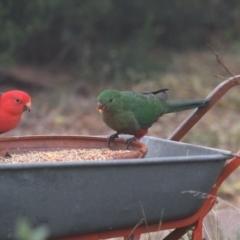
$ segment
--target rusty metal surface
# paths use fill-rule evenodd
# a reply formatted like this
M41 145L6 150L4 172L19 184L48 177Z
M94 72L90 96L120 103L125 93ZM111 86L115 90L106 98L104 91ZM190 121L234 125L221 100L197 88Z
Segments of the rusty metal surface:
M192 111L189 116L185 119L183 121L173 132L168 138L170 140L176 141L180 141L187 133L201 118L205 113L207 113L212 106L230 89L235 86L238 86L240 83L240 77L239 75L228 79L219 84L207 97L207 98L211 98L211 99L210 103L206 106L204 107L198 108Z

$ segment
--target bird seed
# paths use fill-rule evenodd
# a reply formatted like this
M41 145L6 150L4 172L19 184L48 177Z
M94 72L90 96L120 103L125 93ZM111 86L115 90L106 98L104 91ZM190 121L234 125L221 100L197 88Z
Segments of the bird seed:
M11 156L12 157L0 157L0 163L32 163L55 162L64 162L85 161L89 161L96 160L100 161L105 160L110 160L114 159L123 158L125 158L120 156L129 156L130 150L113 150L106 148L97 149L89 148L85 148L81 149L68 149L53 151L31 151L26 153L12 154L10 152Z

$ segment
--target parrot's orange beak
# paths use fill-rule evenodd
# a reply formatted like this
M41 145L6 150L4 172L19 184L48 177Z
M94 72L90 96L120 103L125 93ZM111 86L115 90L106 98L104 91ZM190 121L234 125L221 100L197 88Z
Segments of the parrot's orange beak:
M100 114L102 112L104 108L104 104L99 101L97 103L97 110Z
M26 111L30 112L31 110L31 101L30 101L26 103L24 107L24 111Z

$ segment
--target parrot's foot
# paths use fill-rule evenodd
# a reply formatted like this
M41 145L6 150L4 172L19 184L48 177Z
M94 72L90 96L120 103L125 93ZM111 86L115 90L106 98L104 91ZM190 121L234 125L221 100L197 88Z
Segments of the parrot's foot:
M109 148L111 149L110 143L116 138L118 138L119 133L116 133L112 135L108 138L108 143L107 143Z
M138 140L135 136L134 137L127 139L126 143L127 147L128 150L129 148L129 147L132 141L134 141Z

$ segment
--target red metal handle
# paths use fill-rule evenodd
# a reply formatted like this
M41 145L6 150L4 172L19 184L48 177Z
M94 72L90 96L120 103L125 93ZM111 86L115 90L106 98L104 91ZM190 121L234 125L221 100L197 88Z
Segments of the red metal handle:
M240 84L240 75L238 75L224 81L217 86L207 97L207 98L211 98L210 102L207 106L195 109L190 114L173 132L168 138L170 140L176 141L180 141L186 134L201 118L224 94L231 88Z

